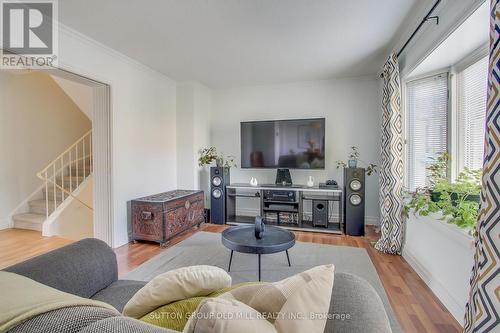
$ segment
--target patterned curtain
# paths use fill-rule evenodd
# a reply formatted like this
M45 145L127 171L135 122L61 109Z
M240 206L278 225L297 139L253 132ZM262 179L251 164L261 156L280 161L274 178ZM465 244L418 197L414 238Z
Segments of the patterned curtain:
M490 60L488 80L488 93L486 121L485 150L485 156L483 170L481 198L481 209L478 217L477 232L475 243L475 261L470 282L471 286L469 301L466 307L464 332L473 333L500 332L500 222L500 97L499 93L500 83L500 0L491 0L490 35Z
M379 180L380 184L381 228L381 237L376 244L375 248L380 251L391 254L401 254L404 231L403 226L402 215L403 201L402 197L403 177L403 139L402 130L401 97L399 66L396 54L391 54L384 66L382 75L383 79L383 89L382 108L383 110L382 125L381 163Z

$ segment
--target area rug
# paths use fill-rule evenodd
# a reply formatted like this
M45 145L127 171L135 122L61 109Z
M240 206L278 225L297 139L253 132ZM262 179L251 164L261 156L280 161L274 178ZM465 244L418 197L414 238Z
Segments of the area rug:
M352 247L300 242L296 242L296 245L289 250L291 267L288 266L287 259L284 252L275 254L263 255L261 260L262 274L262 281L277 281L318 265L334 263L336 272L345 272L357 275L365 279L373 286L380 296L386 309L394 333L401 332L401 330L379 277L371 260L365 249ZM154 257L127 274L124 278L127 279L148 281L159 274L178 268L194 265L213 265L227 270L229 261L230 251L221 244L221 234L201 231ZM230 275L235 283L258 280L258 264L256 255L238 253L234 251Z

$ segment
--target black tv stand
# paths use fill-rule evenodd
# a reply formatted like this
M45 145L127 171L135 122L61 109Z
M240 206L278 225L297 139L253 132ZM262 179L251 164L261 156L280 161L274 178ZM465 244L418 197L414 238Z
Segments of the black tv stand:
M275 183L276 185L285 186L291 186L293 185L290 172L289 169L285 169L279 168L277 171Z
M280 186L273 184L266 184L255 186L248 184L231 184L226 187L226 207L227 211L226 220L227 224L255 224L255 216L261 216L267 219L266 223L282 227L293 230L322 232L338 234L342 234L345 229L343 214L343 191L340 189L336 189L313 187L308 187L304 185ZM312 220L311 211L304 212L304 203L307 202L308 207L313 200L320 200L327 201L332 213L326 226L314 225ZM282 192L275 196L269 196L270 192ZM238 205L236 199L241 199ZM291 191L295 195L288 195ZM241 204L241 209L236 208Z

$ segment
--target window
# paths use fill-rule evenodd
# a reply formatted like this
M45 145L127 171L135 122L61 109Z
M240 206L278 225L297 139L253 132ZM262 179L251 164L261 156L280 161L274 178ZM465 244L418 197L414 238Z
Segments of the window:
M482 168L483 163L486 107L487 89L488 57L484 57L457 74L457 98L458 138L459 170L465 167L472 169L477 169Z
M415 80L407 83L407 140L408 158L407 169L408 179L407 183L410 190L413 191L417 188L428 185L428 172L427 167L433 163L433 158L447 150L448 143L447 142L448 133L447 129L448 121L448 74L441 74L426 78Z

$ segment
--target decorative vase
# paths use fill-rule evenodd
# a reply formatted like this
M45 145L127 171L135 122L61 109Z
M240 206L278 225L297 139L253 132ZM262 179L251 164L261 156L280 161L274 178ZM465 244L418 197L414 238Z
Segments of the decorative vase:
M348 160L348 167L351 168L356 168L357 166L357 160L355 159L352 159Z
M314 185L314 177L310 176L309 175L309 180L307 182L307 186L309 187L313 187Z
M256 218L255 216L255 237L258 239L262 239L264 235L265 229L265 225L262 217L261 216L257 216Z
M223 159L221 158L216 158L215 160L217 168L218 167L223 167Z
M258 182L256 178L254 177L252 177L250 181L250 185L253 186L258 186Z

